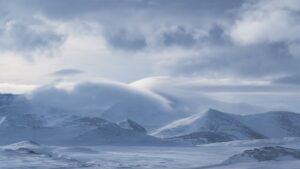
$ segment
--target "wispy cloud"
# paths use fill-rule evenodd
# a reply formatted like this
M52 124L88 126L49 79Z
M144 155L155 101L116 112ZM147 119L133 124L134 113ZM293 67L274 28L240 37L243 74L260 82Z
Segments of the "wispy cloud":
M79 69L63 69L56 71L50 74L53 76L72 76L84 73L85 72Z

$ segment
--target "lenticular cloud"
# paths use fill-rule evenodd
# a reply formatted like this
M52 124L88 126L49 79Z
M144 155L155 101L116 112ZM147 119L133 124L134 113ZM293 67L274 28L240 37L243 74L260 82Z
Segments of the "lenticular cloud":
M152 123L160 124L170 120L174 117L167 114L172 113L168 100L161 96L150 91L141 89L137 89L125 84L105 81L97 83L83 83L77 84L71 89L61 89L54 86L49 86L38 89L29 95L29 99L33 105L64 110L69 113L73 113L77 115L89 115L105 117L106 119L114 121L121 121L125 119L132 119L144 124L154 124Z

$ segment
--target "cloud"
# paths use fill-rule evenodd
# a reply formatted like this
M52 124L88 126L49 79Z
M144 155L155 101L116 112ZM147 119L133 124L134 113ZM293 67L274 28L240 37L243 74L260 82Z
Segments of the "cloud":
M231 31L231 37L237 44L241 44L246 45L253 44L270 43L268 44L277 43L284 43L289 46L299 42L300 38L300 25L299 21L300 17L299 10L300 2L296 0L289 0L285 1L275 0L276 1L268 0L258 1L255 3L249 3L244 5L244 8L241 9L241 13L240 17L236 21ZM298 57L299 53L290 52L293 56Z
M200 94L215 94L226 93L234 95L239 94L272 94L276 93L277 94L289 92L298 92L300 88L294 86L294 87L283 85L275 85L270 81L266 80L244 79L243 80L236 78L215 78L207 77L209 78L199 77L172 77L160 76L158 77L151 77L139 80L131 83L132 86L150 89L150 90L155 91L164 92L164 90L171 92L177 93L184 92L188 92Z
M3 93L8 93L21 94L25 93L30 92L37 88L37 86L32 84L22 84L6 83L0 83L0 91Z
M167 45L175 44L184 45L193 43L195 36L188 31L185 27L203 27L209 23L213 23L210 19L217 16L221 18L228 13L228 10L236 9L241 5L243 1L235 0L225 0L221 2L217 0L205 1L190 0L183 2L179 0L169 1L164 2L157 0L125 0L121 2L117 0L93 0L91 1L77 0L72 1L72 8L69 7L69 2L58 0L49 1L45 0L33 0L25 1L18 0L10 2L0 1L2 7L8 16L24 19L25 17L28 22L37 14L41 15L51 20L63 21L65 23L71 22L75 20L79 20L96 24L100 24L103 29L108 30L108 35L104 35L107 39L114 47L128 49L143 49L148 41L154 35L157 30L174 25L182 27L172 32L167 32L162 35L164 40ZM132 31L139 32L137 37ZM113 29L113 33L109 32ZM15 9L19 9L17 12Z
M14 52L26 57L31 57L36 54L47 53L51 55L51 52L59 49L59 46L65 41L65 36L56 32L47 25L42 21L38 19L35 19L29 22L24 22L13 19L5 19L0 21L2 25L4 26L0 28L0 51L5 52Z
M103 81L95 83L79 83L72 86L74 87L67 89L58 88L55 86L44 86L33 91L28 97L32 104L39 107L41 106L47 108L54 108L60 110L64 110L64 113L68 113L83 116L91 115L92 116L103 117L110 120L118 122L129 118L145 125L153 125L169 121L173 118L170 114L171 110L168 100L159 95L147 90L137 89L125 84L109 81Z
M2 0L1 5L11 10L17 6L20 10L16 12L22 13L24 12L29 13L38 11L45 15L51 17L49 18L68 20L80 17L90 17L89 14L91 14L95 17L101 17L94 14L104 13L109 14L109 17L116 16L121 17L124 13L128 14L126 21L127 20L134 16L139 17L136 12L141 12L140 14L149 12L152 14L156 14L160 15L164 13L171 16L173 15L177 16L186 14L188 15L192 12L200 14L207 14L205 17L212 15L223 15L225 11L229 9L233 9L238 8L242 5L244 1L238 0L222 0L224 1L214 0L207 1L189 0L184 1L178 0L169 1L151 0L121 0L123 1L115 0L94 0L90 1L80 0L72 0L72 8L66 8L70 6L69 1L55 0L50 1L46 0L29 0L25 2L21 0L12 1L8 2L4 0ZM117 20L124 20L122 17ZM23 10L25 9L29 9L29 11Z
M259 78L293 72L297 72L299 69L298 64L299 62L289 54L287 47L283 44L274 44L270 45L261 45L243 46L241 47L229 45L225 46L212 46L201 49L201 48L191 53L186 53L182 52L182 56L176 56L179 52L173 53L174 57L170 60L162 63L161 68L168 70L173 74L177 75L190 76L220 77L225 76L246 77Z
M136 102L152 102L148 105L156 105L161 106L162 109L168 109L168 101L164 98L156 94L149 91L145 90L136 89L125 84L111 81L100 81L96 83L88 82L75 83L71 87L65 88L61 88L59 84L42 86L38 88L29 94L29 98L35 103L41 105L45 105L51 107L58 107L66 109L74 110L91 109L95 108L101 110L101 109L105 110L115 104L125 102L129 104L136 104Z
M79 69L62 69L57 71L56 71L52 73L51 74L51 75L56 76L72 76L84 73L85 72Z
M224 76L229 77L269 79L288 74L294 74L299 72L299 66L300 62L299 58L300 54L298 49L300 38L300 26L298 21L300 17L299 13L300 9L296 7L299 2L294 0L284 1L275 1L266 0L262 1L246 1L238 11L232 11L232 15L222 18L222 21L217 21L213 24L209 24L201 30L205 32L203 36L198 37L197 42L194 41L197 34L193 33L188 36L179 37L183 34L174 34L179 39L183 41L189 39L188 44L192 44L192 49L190 46L184 48L184 44L174 38L169 38L173 44L182 44L169 50L165 49L159 54L168 57L161 57L157 67L168 73L175 75L189 76L220 77ZM186 35L187 31L182 31ZM193 26L194 29L199 27Z
M300 74L294 74L296 75L291 75L275 79L276 80L273 80L274 83L277 84L275 83L281 84L285 84L296 85L300 85Z
M163 41L165 45L169 46L173 45L186 46L191 46L195 44L196 42L196 37L193 37L193 33L188 32L184 27L176 27L175 30L170 31L163 34Z
M120 49L122 49L132 51L143 50L147 45L146 39L141 35L135 33L131 33L126 30L118 30L118 32L107 32L106 38L110 45L115 48Z
M183 48L193 46L204 39L199 39L199 37L208 30L208 26L216 22L214 17L223 18L229 13L228 11L239 8L243 1L233 0L226 0L221 2L216 0L206 1L189 0L184 2L177 0L170 2L164 2L157 0L125 0L121 2L116 0L85 1L81 0L74 0L72 3L72 8L68 8L70 4L66 1L55 0L51 1L41 0L30 0L26 2L19 0L10 2L0 1L1 7L7 16L13 18L18 21L24 20L24 25L30 25L25 27L29 32L23 37L31 37L31 43L25 44L22 39L13 43L19 42L18 49L11 49L6 47L7 50L32 49L27 51L45 51L60 47L64 41L68 32L60 31L50 31L53 27L48 29L44 27L48 31L38 34L30 29L37 26L33 24L36 19L33 16L39 15L51 21L57 21L62 22L66 25L71 25L73 29L78 31L83 24L95 25L104 30L103 34L86 31L85 33L95 34L92 36L104 36L109 44L113 47L112 50L117 49L121 49L127 52L149 50L159 52L166 47L179 46ZM152 57L148 53L144 56ZM78 25L72 25L76 21ZM127 16L125 20L123 16Z
M233 103L232 99L236 97L236 94L239 94L239 90L244 92L243 87L245 88L250 87L250 84L253 84L252 89L261 82L249 81L243 82L237 80L233 82L232 79L208 79L202 78L194 79L196 78L178 77L168 77L165 76L161 77L151 77L139 80L130 84L133 86L139 88L145 88L158 93L162 95L171 100L173 105L174 111L177 111L189 114L198 113L206 110L213 107L219 109L239 114L245 113L246 114L250 114L256 112L262 112L266 110L266 105L260 104L256 104L262 106L256 106L243 103L242 104L243 100L235 101ZM223 93L229 92L231 97L230 99L222 99L222 96L215 99L217 95L212 95L213 91L219 94L218 92ZM237 87L239 89L234 89Z
M234 112L238 114L247 113L249 114L254 113L280 109L293 111L297 112L300 108L299 103L300 86L293 85L295 86L279 84L274 84L270 81L267 80L231 78L222 77L217 78L207 77L209 78L199 77L171 77L162 76L158 77L151 77L139 80L130 84L133 86L139 88L145 88L163 95L179 105L183 105L183 107L176 107L180 109L182 108L186 111L191 112L200 112L211 107L216 108L230 112Z

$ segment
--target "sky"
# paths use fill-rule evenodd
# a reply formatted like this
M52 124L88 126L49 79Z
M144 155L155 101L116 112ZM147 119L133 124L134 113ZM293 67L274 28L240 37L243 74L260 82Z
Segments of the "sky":
M10 0L0 0L0 92L7 92L20 93L28 92L39 86L61 82L69 83L87 81L100 81L104 79L126 83L132 83L141 79L152 77L168 77L174 83L184 83L187 90L194 90L218 99L236 102L246 102L271 106L292 107L297 110L300 97L300 0L163 0Z

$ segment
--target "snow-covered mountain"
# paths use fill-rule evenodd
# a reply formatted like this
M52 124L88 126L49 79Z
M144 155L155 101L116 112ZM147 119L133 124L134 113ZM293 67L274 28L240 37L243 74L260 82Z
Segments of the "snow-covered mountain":
M221 112L217 110L211 109L204 113L201 113L176 121L157 130L152 133L155 136L166 138L179 141L191 142L197 144L212 142L218 142L234 140L247 139L275 138L290 137L295 137L300 136L300 114L288 112L270 112L253 115L237 115Z
M33 140L43 144L59 145L63 144L70 145L101 145L105 144L114 145L167 145L172 143L146 134L146 129L133 120L128 120L124 121L119 124L101 118L101 112L96 112L92 113L90 112L84 113L85 108L81 109L75 106L74 109L70 109L71 105L76 105L70 99L66 101L70 105L65 106L59 105L56 106L56 101L62 102L66 100L59 97L55 100L50 96L42 99L48 99L49 104L37 104L36 98L40 98L46 94L42 92L28 99L21 95L0 94L0 133L1 137L0 144L8 144L25 140ZM165 108L159 103L159 99L155 100L157 96L148 95L134 91L126 90L121 87L117 90L125 90L123 92L124 98L118 98L120 102L125 102L125 97L128 96L137 99L142 103L135 108L142 108L144 103L147 107L146 111L154 110L150 107L158 107L154 113L161 113ZM136 117L140 116L148 120L153 120L154 125L155 123L160 116L152 114L153 119L147 118L147 113L143 115L138 113L145 113L136 109L133 113L137 112ZM123 104L125 107L128 102L128 107L136 101L130 101ZM88 96L84 96L78 100L89 98L91 93L88 92ZM114 94L122 95L122 92L119 91ZM92 104L100 103L102 99L100 100ZM84 86L81 90L87 90ZM74 96L79 97L76 93ZM146 121L141 121L147 124ZM80 93L78 90L75 91ZM98 95L95 96L97 99Z
M256 132L252 130L245 125L239 120L239 116L231 114L221 112L213 109L209 109L206 113L200 113L174 122L157 130L152 134L161 137L172 137L181 136L197 132L225 133L233 139L263 138L263 136Z
M87 145L100 145L104 144L109 145L165 145L169 144L169 142L150 136L145 133L140 131L143 127L139 125L139 130L136 128L132 128L132 125L136 125L133 127L137 127L137 123L133 121L130 121L130 128L126 128L115 123L96 117L83 117L73 116L62 122L61 126L65 129L69 129L66 132L70 134L69 131L71 131L71 133L75 132L75 134L64 139L72 144Z
M33 113L34 114L29 113L32 109L24 109L22 112L22 107L13 108L13 105L3 106L0 112L0 133L1 137L0 144L8 144L24 140L32 140L43 144L58 145L136 145L172 145L170 142L147 135L144 128L133 121L128 121L126 128L124 122L121 126L113 122L108 121L98 117L69 115L57 116L53 116L60 119L47 118L49 116L40 115Z
M84 116L100 117L113 122L118 122L130 119L144 126L150 131L156 129L176 120L189 116L211 107L231 112L242 114L249 112L260 112L262 109L258 107L243 103L228 103L212 99L191 89L187 86L178 86L168 79L165 85L158 84L153 87L149 87L146 85L140 85L140 83L148 84L147 80L142 80L131 84L127 84L105 81L94 83L86 83L76 84L68 89L51 86L47 86L36 90L28 96L28 101L35 109L38 114L53 115L53 112L59 112L58 115L69 114Z

